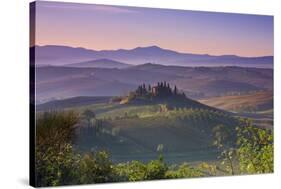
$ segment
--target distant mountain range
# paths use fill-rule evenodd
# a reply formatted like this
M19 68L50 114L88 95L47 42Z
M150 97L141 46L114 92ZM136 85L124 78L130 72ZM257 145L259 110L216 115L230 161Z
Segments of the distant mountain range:
M36 54L36 63L38 66L43 65L64 65L78 67L94 67L117 68L124 68L130 65L138 65L146 63L151 63L165 65L190 66L235 66L248 67L271 68L273 67L273 56L253 57L242 57L234 55L228 55L216 56L205 54L201 54L181 53L171 50L161 48L157 46L139 47L133 49L103 50L99 51L82 48L75 48L66 46L50 45L44 46L35 46Z

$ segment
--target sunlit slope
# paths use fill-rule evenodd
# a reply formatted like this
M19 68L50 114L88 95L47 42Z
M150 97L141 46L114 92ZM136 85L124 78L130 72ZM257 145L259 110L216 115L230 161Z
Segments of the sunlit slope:
M245 111L264 111L269 110L273 108L273 95L272 91L263 91L259 92L241 95L225 96L211 98L200 100L200 102L205 104L211 106L225 110L232 111L242 112Z

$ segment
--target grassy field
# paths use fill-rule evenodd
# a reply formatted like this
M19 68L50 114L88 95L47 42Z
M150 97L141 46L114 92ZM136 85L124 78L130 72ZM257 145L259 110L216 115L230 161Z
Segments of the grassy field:
M143 104L122 104L109 102L105 103L97 103L87 105L74 103L68 107L64 106L58 109L60 111L73 110L81 115L82 119L80 123L80 127L87 125L86 118L82 117L85 111L91 111L95 113L95 118L90 121L99 120L101 124L101 129L97 133L90 132L82 133L78 133L75 143L75 147L78 151L85 152L103 150L110 152L111 158L114 162L121 162L135 160L139 160L143 162L147 162L158 157L159 153L157 149L159 145L163 146L162 152L166 160L169 164L185 162L192 164L196 164L205 161L217 161L218 151L212 144L213 140L212 135L212 129L219 124L223 124L230 127L234 127L237 123L237 120L224 112L206 108L169 108L164 104L159 103Z

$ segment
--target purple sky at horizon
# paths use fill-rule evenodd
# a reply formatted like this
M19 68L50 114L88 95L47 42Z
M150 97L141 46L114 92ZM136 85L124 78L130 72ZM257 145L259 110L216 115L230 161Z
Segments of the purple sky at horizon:
M110 6L89 4L65 3L36 1L36 45L63 45L98 50L129 49L140 47L156 45L162 48L174 50L180 52L203 54L220 55L233 54L241 56L264 56L273 55L273 16L241 14L221 13L195 11L177 10L146 8L142 8L119 6Z

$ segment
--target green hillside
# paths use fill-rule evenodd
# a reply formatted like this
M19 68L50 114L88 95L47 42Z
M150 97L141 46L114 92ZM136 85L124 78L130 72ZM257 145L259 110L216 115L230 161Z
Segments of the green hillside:
M232 131L239 121L230 114L202 104L188 98L174 86L172 90L168 83L162 82L154 86L145 86L145 84L139 86L136 91L132 91L128 96L113 99L108 103L102 103L73 108L85 117L81 124L79 137L77 137L76 143L77 149L83 152L94 150L106 150L110 152L114 161L120 162L132 160L136 160L147 161L157 157L157 149L159 145L164 147L162 151L165 155L167 161L172 163L179 162L211 161L216 159L217 155L217 150L213 146L213 137L212 132L215 127L220 124L227 126Z
M228 127L231 132L234 131L234 127L238 125L238 119L233 117L230 113L216 109L187 98L184 93L178 90L176 86L171 87L167 82L160 82L154 86L142 84L136 90L123 97L116 97L105 101L101 100L88 100L88 104L77 102L75 100L84 102L83 97L79 98L72 98L68 106L63 102L49 103L53 106L41 105L41 112L51 110L47 107L52 107L52 110L56 110L55 106L57 105L57 111L66 110L73 110L79 113L81 118L77 128L77 135L75 139L75 146L76 150L83 152L102 150L110 152L113 161L120 162L134 160L138 160L146 162L158 156L157 147L162 146L162 151L168 163L211 161L216 160L218 151L213 145L213 129L218 125L222 124ZM231 136L230 141L235 138Z
M101 118L105 114L104 118L100 120L99 124L100 130L98 131L94 128L87 128L85 133L89 137L86 137L82 134L77 140L78 148L83 151L88 151L92 149L97 150L108 150L112 155L113 160L120 161L137 159L145 161L157 157L157 147L163 144L163 152L168 162L173 162L213 160L217 157L217 152L212 145L213 140L212 129L219 124L223 124L227 126L232 130L236 124L237 120L224 113L200 109L185 109L169 110L165 112L153 111L158 106L145 106L142 112L140 111L141 107L138 107L136 114L130 114L124 113L122 117L120 111L115 111L118 115L106 112L96 115ZM134 108L133 105L126 110ZM151 112L146 112L147 109Z

